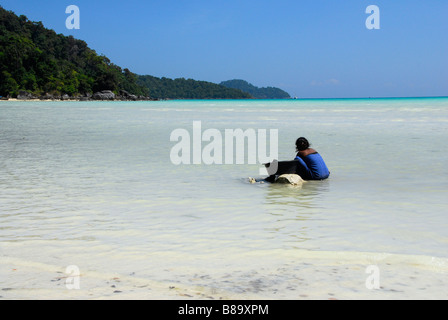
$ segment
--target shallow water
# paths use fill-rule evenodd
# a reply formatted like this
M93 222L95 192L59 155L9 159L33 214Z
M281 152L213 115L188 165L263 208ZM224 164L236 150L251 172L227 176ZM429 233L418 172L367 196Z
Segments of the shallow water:
M0 110L0 295L3 299L26 298L175 298L353 299L447 298L448 244L447 192L448 188L448 99L387 99L248 101L79 102L1 102ZM259 165L174 165L170 159L170 150L177 143L169 141L171 132L179 128L193 132L193 121L201 121L202 129L279 129L279 159L293 159L295 138L306 136L325 159L331 171L330 180L307 182L301 187L248 183L248 176L258 177ZM68 290L65 283L69 264L77 266L81 273L80 290ZM371 290L366 287L366 268L371 265L378 266L380 289Z

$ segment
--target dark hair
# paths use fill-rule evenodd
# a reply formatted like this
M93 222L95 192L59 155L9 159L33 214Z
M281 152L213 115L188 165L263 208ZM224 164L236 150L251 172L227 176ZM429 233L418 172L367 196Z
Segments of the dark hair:
M297 151L303 151L309 148L310 146L310 144L306 138L302 137L301 137L296 140L296 147Z

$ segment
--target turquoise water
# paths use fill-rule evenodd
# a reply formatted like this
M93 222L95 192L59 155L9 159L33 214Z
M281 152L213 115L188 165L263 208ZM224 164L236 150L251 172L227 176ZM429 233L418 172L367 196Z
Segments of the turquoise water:
M16 298L172 298L353 299L447 298L448 244L447 192L448 188L448 98L412 99L266 100L125 102L0 102L0 295L3 299ZM247 177L258 177L259 165L174 165L170 159L170 151L176 143L169 140L174 129L192 131L193 121L201 121L202 129L254 129L279 130L279 160L293 159L295 139L304 135L322 155L331 171L330 180L307 182L301 187L249 183ZM67 290L65 267L78 266L81 273L80 290ZM370 290L365 284L370 264L380 269L380 289Z

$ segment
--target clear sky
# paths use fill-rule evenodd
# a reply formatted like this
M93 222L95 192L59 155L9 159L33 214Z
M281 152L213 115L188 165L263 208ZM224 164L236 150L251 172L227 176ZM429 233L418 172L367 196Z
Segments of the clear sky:
M448 0L212 0L108 0L0 0L0 5L20 15L26 15L30 20L41 21L48 28L86 41L91 48L108 57L115 63L138 74L147 74L159 77L177 78L181 77L218 83L229 79L244 79L259 87L276 86L299 98L386 97L425 96L448 96ZM68 16L65 12L68 5L77 5L80 10L80 30L68 30L65 23ZM380 10L380 30L366 29L366 7L376 5Z

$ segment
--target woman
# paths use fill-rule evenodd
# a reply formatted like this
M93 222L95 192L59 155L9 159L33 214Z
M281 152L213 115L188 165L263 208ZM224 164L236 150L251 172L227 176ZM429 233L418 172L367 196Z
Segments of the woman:
M296 144L297 155L295 159L300 162L297 173L305 180L323 180L329 177L330 173L323 159L319 153L315 150L311 148L309 143L307 139L303 137L297 139Z

